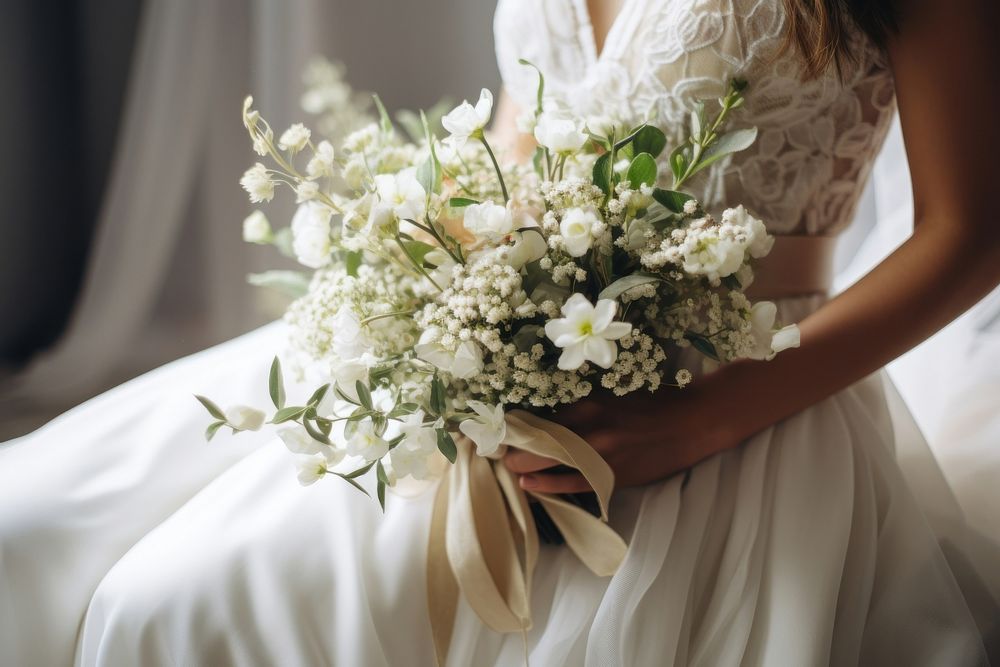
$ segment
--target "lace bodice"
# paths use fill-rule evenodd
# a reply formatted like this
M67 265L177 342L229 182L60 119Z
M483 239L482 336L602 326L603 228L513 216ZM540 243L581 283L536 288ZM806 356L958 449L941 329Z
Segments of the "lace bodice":
M741 202L763 219L774 234L834 234L850 222L871 166L885 136L895 108L893 82L884 55L861 33L851 36L859 60L839 77L833 68L815 80L805 80L795 52L781 53L786 18L781 0L625 0L599 54L585 0L500 0L495 17L495 34L499 66L508 92L522 107L533 108L537 81L535 71L517 63L523 57L539 66L546 75L546 95L583 114L610 115L631 123L650 120L667 131L675 146L682 138L692 102L720 97L729 79L737 75L750 82L746 104L734 118L734 126L757 125L760 137L750 149L712 167L690 185L693 193L709 206Z

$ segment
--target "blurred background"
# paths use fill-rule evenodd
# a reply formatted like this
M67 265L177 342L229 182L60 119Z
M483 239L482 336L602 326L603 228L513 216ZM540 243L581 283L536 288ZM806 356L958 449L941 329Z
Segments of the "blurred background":
M241 242L241 221L252 209L237 181L255 158L239 116L243 96L253 93L256 106L278 132L296 120L310 121L300 108L306 65L317 54L344 65L348 82L361 91L378 91L390 111L429 107L442 98L475 98L483 85L498 91L499 79L493 51L492 18L495 2L460 0L62 0L58 3L6 2L0 28L0 118L7 158L0 166L0 442L24 434L76 404L151 368L251 330L280 314L280 304L246 283L247 274L281 264L273 250ZM1000 295L995 295L889 369L969 513L1000 532L1000 495L991 492L1000 464L1000 443L985 441L1000 428ZM902 138L896 125L877 164L854 225L841 242L839 287L851 284L904 240L912 231L911 194ZM269 217L282 227L292 215L292 198L279 196L266 208Z

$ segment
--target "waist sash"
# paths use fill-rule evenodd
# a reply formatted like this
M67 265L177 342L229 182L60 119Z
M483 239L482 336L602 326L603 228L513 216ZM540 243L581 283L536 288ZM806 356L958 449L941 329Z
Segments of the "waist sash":
M834 274L834 254L838 237L831 236L777 235L771 253L759 261L754 268L755 279L747 290L747 296L753 300L766 299L776 299L817 294L827 294L832 286Z

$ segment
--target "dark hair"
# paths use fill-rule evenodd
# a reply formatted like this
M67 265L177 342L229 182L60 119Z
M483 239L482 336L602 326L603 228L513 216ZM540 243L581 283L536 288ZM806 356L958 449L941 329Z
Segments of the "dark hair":
M801 56L807 76L818 77L833 64L842 74L844 66L856 62L857 52L851 48L850 32L858 30L865 34L877 45L883 48L898 26L898 14L896 4L891 0L783 0L787 16L787 29L784 48L796 50Z

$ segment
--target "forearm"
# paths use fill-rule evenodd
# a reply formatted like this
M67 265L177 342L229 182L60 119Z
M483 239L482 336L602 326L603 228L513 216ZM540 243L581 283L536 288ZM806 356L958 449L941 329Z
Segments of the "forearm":
M993 234L965 232L959 226L927 221L921 225L907 242L858 283L799 323L801 334L801 347L783 352L770 362L744 361L728 365L691 387L692 392L709 392L715 404L725 405L731 419L705 421L719 424L719 432L711 434L692 454L696 460L738 443L758 431L820 401L877 370L932 335L988 293L1000 280L1000 245Z

